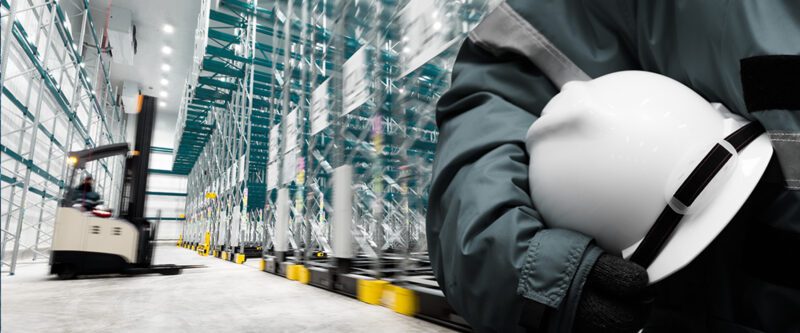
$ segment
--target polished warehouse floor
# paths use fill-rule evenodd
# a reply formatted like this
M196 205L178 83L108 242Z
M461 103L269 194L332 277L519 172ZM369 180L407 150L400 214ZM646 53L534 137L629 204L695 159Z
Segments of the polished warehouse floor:
M235 332L448 332L445 328L414 318L398 314L384 307L369 305L347 297L262 272L257 269L258 261L253 259L241 266L212 257L202 257L190 251L170 244L156 248L156 263L193 264L207 265L206 268L185 270L183 274L175 276L150 275L131 277L95 278L61 281L47 275L48 266L46 262L20 265L16 276L2 276L2 332Z

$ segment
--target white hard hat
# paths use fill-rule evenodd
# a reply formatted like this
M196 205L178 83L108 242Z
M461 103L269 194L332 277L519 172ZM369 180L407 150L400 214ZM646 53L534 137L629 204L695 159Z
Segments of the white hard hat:
M641 71L626 71L609 74L587 82L570 81L547 105L527 133L526 143L531 159L529 171L531 196L547 227L575 230L594 238L599 246L608 252L617 253L647 268L651 283L657 282L688 264L721 232L745 202L764 172L772 154L771 144L762 127L733 114L720 105L713 105L684 85L665 76Z

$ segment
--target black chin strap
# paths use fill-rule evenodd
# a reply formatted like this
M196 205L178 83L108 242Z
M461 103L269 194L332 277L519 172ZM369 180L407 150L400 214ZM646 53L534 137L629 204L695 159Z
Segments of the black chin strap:
M733 155L720 144L716 144L705 156L674 194L673 198L688 207L692 205L699 195ZM684 215L674 210L671 206L667 205L657 219L631 257L630 260L644 267L649 267L663 248ZM726 137L725 141L731 144L738 153L765 131L761 125L755 122L750 122Z

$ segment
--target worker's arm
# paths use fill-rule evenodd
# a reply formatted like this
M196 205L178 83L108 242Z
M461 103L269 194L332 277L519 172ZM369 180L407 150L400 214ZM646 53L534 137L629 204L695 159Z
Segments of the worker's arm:
M573 315L582 283L600 251L592 246L587 236L567 230L545 228L530 199L528 180L528 157L524 141L526 132L543 107L557 91L547 78L523 56L515 54L491 54L467 40L460 51L453 72L452 88L440 99L437 108L437 122L440 132L434 169L427 223L430 257L439 282L449 301L477 330L509 332L517 329L520 318L535 323L538 318L530 318L546 307L568 317Z
M635 292L646 286L646 273L642 267L604 255L586 236L569 230L546 228L529 196L528 159L524 142L526 132L546 104L558 92L553 80L562 82L577 73L576 79L589 79L609 72L636 68L636 63L629 51L630 2L622 1L587 4L581 1L519 1L502 5L465 42L454 65L452 87L441 99L437 107L437 123L440 131L428 213L428 242L433 267L450 303L479 331L511 331L542 324L538 331L595 331L597 326L628 331L642 322L645 315L640 304L630 304L619 291ZM577 63L576 69L566 66L565 57ZM539 68L533 63L553 65Z

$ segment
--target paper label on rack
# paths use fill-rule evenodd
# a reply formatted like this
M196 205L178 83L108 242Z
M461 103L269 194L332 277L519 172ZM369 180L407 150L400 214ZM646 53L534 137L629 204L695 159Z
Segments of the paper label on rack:
M297 167L296 169L297 163L297 154L295 150L291 150L286 152L286 154L284 154L283 165L281 184L287 184L294 180L296 175Z
M245 155L243 154L239 159L239 181L244 181L245 179L245 172L246 168L245 159Z
M404 37L398 45L399 49L401 69L401 77L405 76L429 61L452 45L455 41L460 40L457 33L453 32L444 6L440 1L426 0L411 0L403 9L399 15Z
M276 161L275 163L270 163L267 168L267 189L269 190L273 189L277 187L279 182L279 165Z
M286 132L285 143L285 151L291 150L297 147L298 137L298 126L297 128L298 120L298 109L295 109L288 114L286 118L285 128Z
M277 162L279 158L280 139L279 136L279 125L274 125L270 130L269 134L268 153L269 162L272 163Z
M311 94L310 121L310 125L311 135L315 135L325 129L329 124L329 105L328 84L330 79L327 79L316 88Z
M343 87L342 91L343 97L343 115L348 114L368 100L370 95L368 72L367 52L365 47L362 47L352 55L342 66L343 78Z

